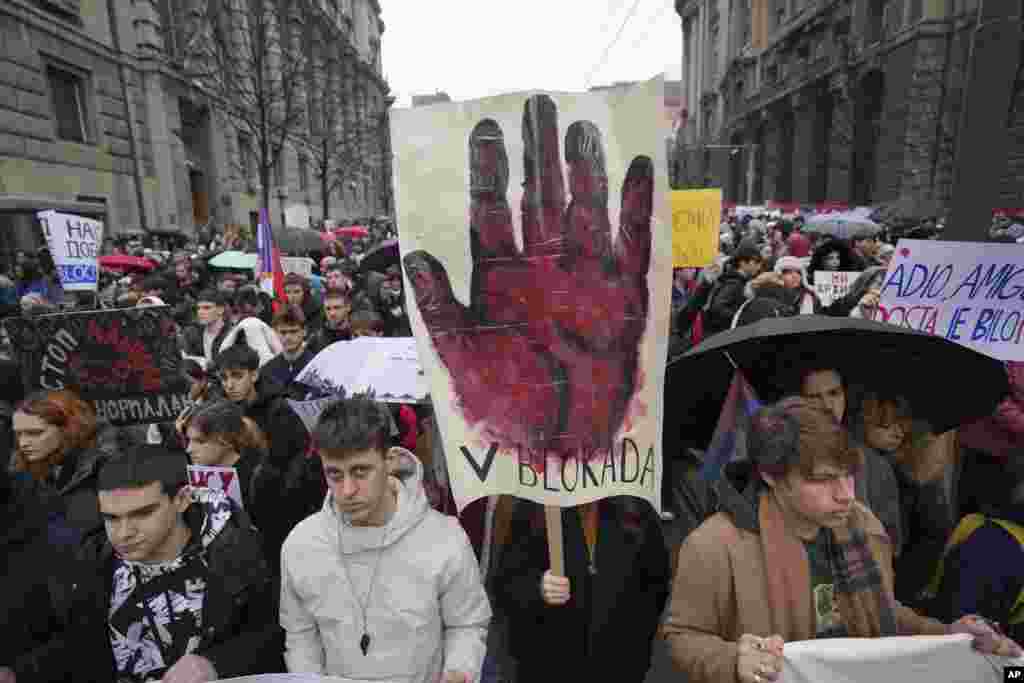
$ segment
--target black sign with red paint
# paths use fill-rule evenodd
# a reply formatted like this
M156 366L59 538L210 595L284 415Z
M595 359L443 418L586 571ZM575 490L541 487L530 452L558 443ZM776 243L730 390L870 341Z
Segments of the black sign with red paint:
M175 328L170 308L165 306L78 312L7 319L4 323L14 347L19 354L27 387L47 390L74 389L85 399L93 402L100 418L116 425L143 424L174 420L188 404L188 385L180 370L181 356L177 346Z

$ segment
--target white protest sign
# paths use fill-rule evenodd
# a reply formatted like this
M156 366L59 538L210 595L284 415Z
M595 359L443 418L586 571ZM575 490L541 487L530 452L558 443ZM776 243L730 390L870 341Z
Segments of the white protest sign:
M814 289L823 306L827 306L846 295L853 283L861 273L857 271L814 271Z
M190 486L194 488L207 488L224 492L244 510L244 505L237 470L233 467L208 466L200 465L187 465Z
M1000 360L1024 361L1024 251L1024 245L997 243L975 243L904 239L899 242L882 285L881 304L875 319L944 337Z
M302 401L287 399L289 405L296 414L301 420L309 433L312 434L317 424L320 415L327 406L341 398L339 397L329 397L318 399Z
M98 283L98 253L103 240L103 222L74 215L49 210L36 213L41 223L44 236L58 272L62 286L65 291L96 291Z
M282 270L285 274L296 273L308 278L312 275L313 261L307 257L281 257Z
M970 635L916 636L873 638L830 638L786 643L783 652L783 669L779 679L791 683L876 683L880 681L898 681L902 683L933 683L937 681L970 681L974 683L1003 683L1003 666L1022 664L1022 660L984 655L974 651Z

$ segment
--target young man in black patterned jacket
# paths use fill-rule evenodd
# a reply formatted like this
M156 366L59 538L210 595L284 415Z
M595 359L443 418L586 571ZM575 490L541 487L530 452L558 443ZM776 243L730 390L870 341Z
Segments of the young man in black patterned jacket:
M98 478L99 504L106 530L87 538L78 555L67 615L68 628L45 645L0 667L0 681L6 683L63 681L137 683L195 683L282 670L283 636L277 621L277 596L259 537L246 514L221 491L189 488L180 457L158 446L144 445L130 448L104 466Z

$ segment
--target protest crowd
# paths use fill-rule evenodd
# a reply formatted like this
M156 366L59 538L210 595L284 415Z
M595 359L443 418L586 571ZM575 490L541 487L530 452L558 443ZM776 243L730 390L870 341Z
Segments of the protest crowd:
M691 437L667 393L662 511L623 495L561 510L564 571L551 571L543 505L505 495L480 500L456 514L431 401L393 403L368 392L333 400L307 425L292 405L326 395L298 379L316 356L342 341L412 337L395 229L385 222L308 258L309 271L283 274L281 297L255 281L252 267L220 267L223 245L178 245L163 251L132 242L104 255L125 260L101 273L97 293L63 293L48 253L19 254L15 270L0 281L7 321L152 307L167 312L188 407L162 421L108 420L73 390L35 387L22 370L18 336L8 333L2 362L0 507L6 524L0 535L0 565L6 578L0 601L0 683L73 681L195 683L277 671L335 676L347 681L471 683L477 681L645 680L657 641L663 641L681 680L693 683L763 683L782 679L784 643L820 638L966 634L980 653L1020 657L1024 619L1024 363L1005 363L1009 391L991 416L936 434L897 376L880 387L803 355L785 368L787 390L763 404L745 424L745 454L724 466L718 479L700 477L708 440ZM710 268L674 270L668 365L701 343L771 318L879 318L882 283L898 237L941 239L941 226L930 216L900 233L883 225L836 236L801 217L771 216L767 210L731 216L721 227L721 255ZM992 242L1017 242L1024 229L1003 220L993 225ZM231 484L207 486L202 472L230 472ZM954 386L935 384L949 402L967 401ZM831 273L845 273L840 289L818 286ZM671 527L683 541L671 554L664 535Z

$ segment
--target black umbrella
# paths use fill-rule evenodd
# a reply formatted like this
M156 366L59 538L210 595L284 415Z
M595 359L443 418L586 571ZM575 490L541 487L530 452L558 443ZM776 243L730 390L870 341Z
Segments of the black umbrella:
M399 265L400 259L398 240L388 240L383 242L377 247L366 254L360 263L360 268L362 272L385 272L391 265Z
M282 230L276 230L274 236L278 246L282 252L298 255L310 251L320 251L324 249L322 233L312 229L287 227Z
M714 335L668 365L666 379L666 430L675 429L684 441L704 448L710 440L736 366L741 369L762 400L771 402L798 388L794 386L800 367L834 368L841 373L847 383L869 390L898 393L909 400L916 417L926 420L935 433L941 433L990 414L1009 390L1007 375L1002 362L944 338L879 322L853 318L804 315L785 318L769 318Z

